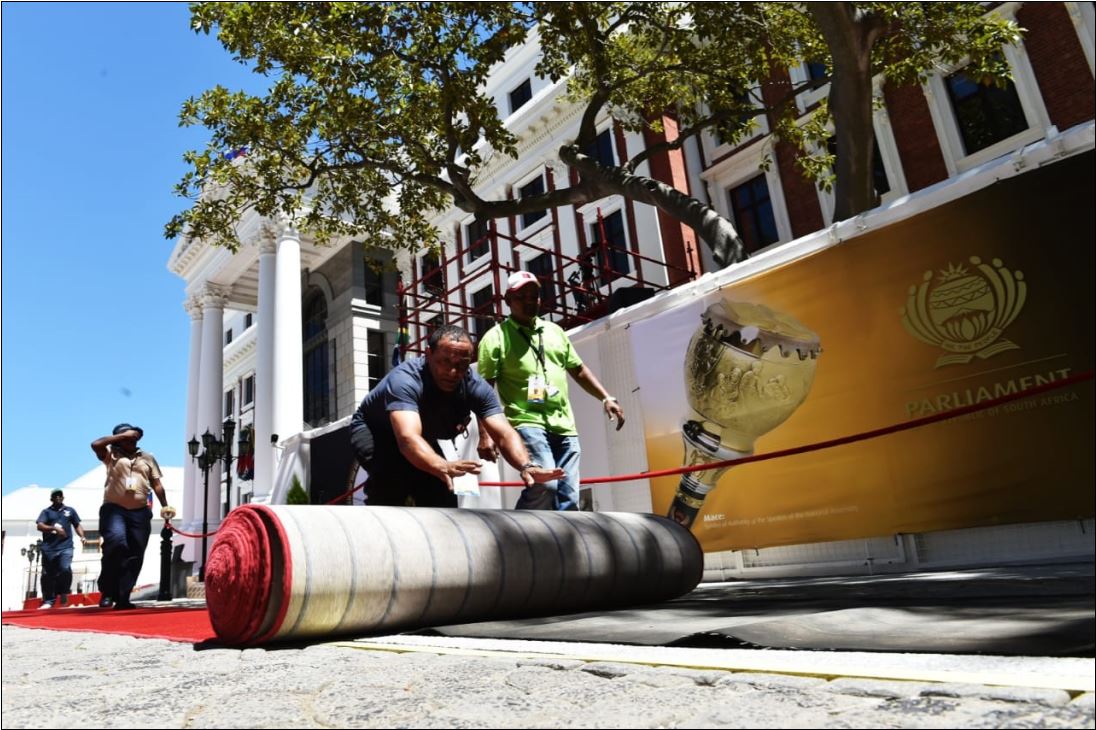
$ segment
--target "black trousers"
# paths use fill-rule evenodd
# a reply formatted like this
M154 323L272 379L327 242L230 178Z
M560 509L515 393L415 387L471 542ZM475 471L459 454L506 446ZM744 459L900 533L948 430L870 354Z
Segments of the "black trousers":
M71 591L72 576L71 567L73 555L73 547L54 552L43 551L41 555L42 567L41 587L43 601L53 601L57 595L68 595Z
M142 568L145 552L151 533L152 510L148 507L131 510L111 503L104 503L100 509L100 532L103 539L103 553L98 586L103 597L109 597L120 603L128 603Z
M394 440L376 437L366 424L354 423L351 428L351 444L358 462L369 474L365 489L367 506L386 506L457 507L457 497L441 480L415 467L400 452ZM437 444L432 444L436 452L442 454Z

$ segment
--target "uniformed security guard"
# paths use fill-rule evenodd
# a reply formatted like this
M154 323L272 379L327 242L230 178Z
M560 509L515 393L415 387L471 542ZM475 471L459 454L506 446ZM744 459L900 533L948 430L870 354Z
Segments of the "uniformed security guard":
M50 493L51 505L42 510L37 520L37 528L43 535L41 547L42 571L41 581L43 602L39 608L44 609L52 608L59 595L61 605L66 605L71 592L72 574L71 569L74 547L72 536L74 531L80 538L83 545L86 541L80 518L75 509L64 505L63 489L55 489Z

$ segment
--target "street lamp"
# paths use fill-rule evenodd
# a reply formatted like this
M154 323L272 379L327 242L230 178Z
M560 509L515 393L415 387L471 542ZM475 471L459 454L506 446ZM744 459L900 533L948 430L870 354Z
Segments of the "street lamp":
M237 446L237 461L239 461L249 452L251 439L250 427L243 427L240 431ZM237 487L236 504L238 507L241 503L241 495L240 493L242 482L249 478L241 473Z
M223 424L222 438L219 439L207 429L199 441L197 437L193 437L187 444L189 454L197 463L203 474L204 486L202 541L202 558L198 581L204 583L208 540L208 507L209 473L220 461L225 465L227 482L226 494L231 495L231 467L233 459L231 446L236 427L236 422L229 418ZM199 455L199 447L203 448Z
M223 422L222 448L223 450L221 454L225 468L226 481L225 500L228 504L226 511L232 507L232 446L235 433L236 423L232 418L228 418Z
M37 596L34 564L41 552L42 540L38 539L34 544L20 549L21 554L28 558L28 580L25 598L34 598Z

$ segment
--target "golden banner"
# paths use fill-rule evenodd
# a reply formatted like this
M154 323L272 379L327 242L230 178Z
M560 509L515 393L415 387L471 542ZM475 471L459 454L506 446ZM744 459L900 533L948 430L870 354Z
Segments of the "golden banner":
M629 330L644 412L649 467L653 470L711 462L794 447L863 432L978 403L1093 369L1093 153L1089 153L1001 182L953 202L723 288L704 299L633 324ZM806 543L977 526L1092 517L1094 510L1094 389L1090 381L940 423L823 451L652 481L653 510L689 524L707 551Z

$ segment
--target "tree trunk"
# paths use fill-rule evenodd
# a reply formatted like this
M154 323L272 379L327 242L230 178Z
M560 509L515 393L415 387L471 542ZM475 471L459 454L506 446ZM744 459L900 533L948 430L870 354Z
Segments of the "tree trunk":
M845 220L877 205L873 171L875 142L872 106L872 83L869 70L865 72L836 74L831 82L830 107L834 122L836 140L834 221Z
M876 205L873 175L873 154L875 142L872 120L872 95L871 51L885 26L879 17L848 2L809 3L807 9L818 25L831 51L832 69L829 109L834 123L836 140L834 221L845 220Z

